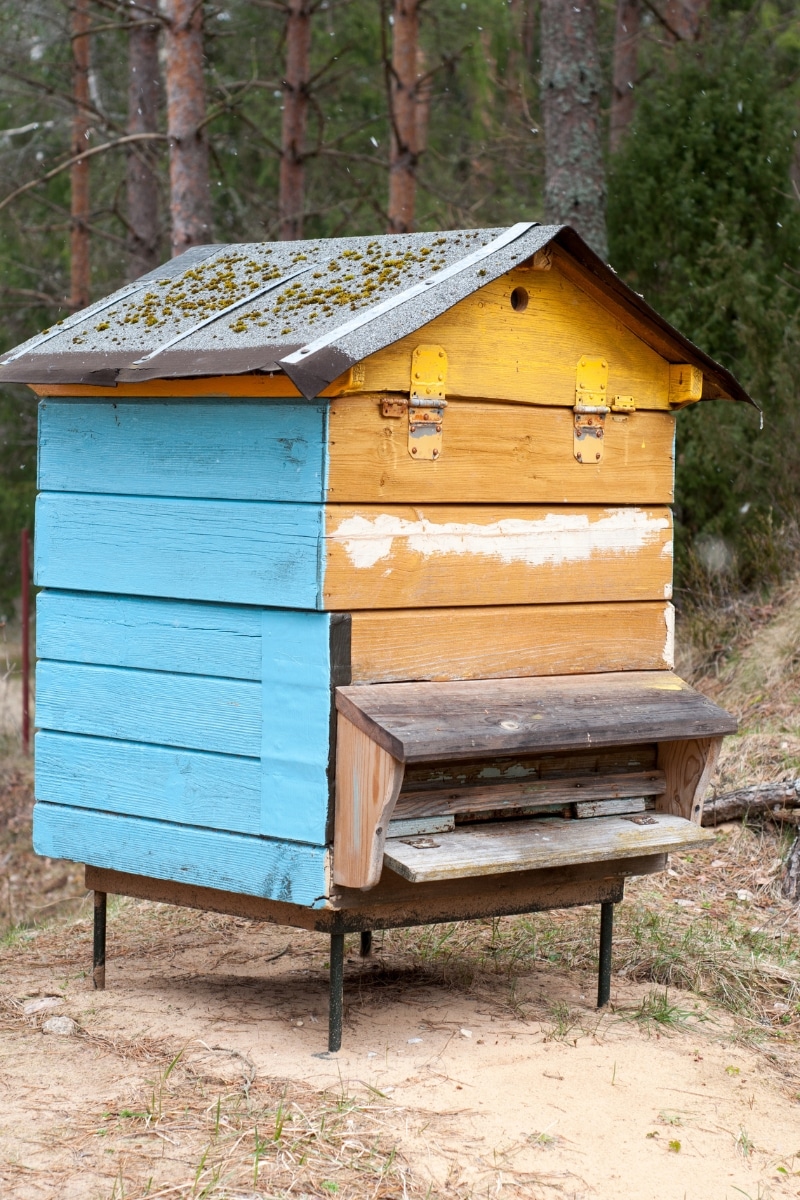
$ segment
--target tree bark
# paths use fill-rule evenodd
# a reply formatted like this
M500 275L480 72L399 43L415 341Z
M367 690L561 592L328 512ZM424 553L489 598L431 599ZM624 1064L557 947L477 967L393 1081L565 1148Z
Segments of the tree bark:
M159 198L153 151L145 143L131 146L128 153L127 166L128 278L133 279L155 268L159 261ZM129 31L128 58L129 71L128 88L128 134L152 133L157 131L160 85L158 53L158 0L128 0L133 19L145 21L145 12L154 14L153 24L142 23Z
M73 312L89 304L91 283L89 230L90 208L90 160L78 158L70 169L71 199L70 251L70 286L69 307ZM89 82L90 56L90 17L88 0L74 0L71 15L71 28L73 71L73 109L71 157L78 156L87 149L91 125Z
M800 835L798 835L790 849L784 868L781 890L784 898L800 901Z
M389 90L389 111L391 126L388 232L410 232L414 225L417 162L419 153L418 136L417 92L418 39L419 21L418 0L393 0L392 55Z
M715 797L705 802L702 820L703 826L715 826L727 821L737 820L748 815L758 815L772 812L775 808L788 809L800 806L800 780L760 785L735 790Z
M700 35L703 19L708 9L709 0L667 0L660 8L664 23L669 31L676 40L692 42L697 41Z
M641 0L617 0L613 57L613 81L610 114L610 149L613 154L618 150L633 118L635 107L635 87L637 79L638 55L641 15Z
M605 218L606 190L600 124L600 99L601 79L597 41L596 0L582 0L578 3L566 3L562 0L541 0L542 109L545 140L545 209L547 222L571 224L602 258L608 257Z
M170 208L172 255L179 255L192 246L210 242L213 236L210 193L208 144L205 129L206 105L204 71L202 5L196 0L167 0L166 60L167 115L170 152Z
M283 82L284 99L279 189L280 236L282 240L300 239L303 235L304 194L304 148L308 108L309 67L311 43L311 0L288 0L287 8L285 76Z

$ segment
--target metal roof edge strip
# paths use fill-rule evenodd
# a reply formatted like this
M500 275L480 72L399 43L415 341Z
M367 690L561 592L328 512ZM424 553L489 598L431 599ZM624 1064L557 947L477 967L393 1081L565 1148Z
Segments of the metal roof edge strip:
M269 291L276 290L296 277L312 269L313 263L288 274L273 280L252 292L247 296L214 313L174 336L142 358L134 360L130 366L134 367L143 366L162 353L206 326L256 299Z
M23 343L7 357L0 361L0 367L8 365L17 359L35 350L49 340L65 332L97 314L126 299L137 291L147 286L150 280L137 281L114 293L111 297L76 312L36 338Z
M280 360L281 367L308 363L310 357L331 346L342 338L428 290L476 264L517 239L539 224L539 222L518 222L490 242L439 272L370 308L364 310L333 330Z

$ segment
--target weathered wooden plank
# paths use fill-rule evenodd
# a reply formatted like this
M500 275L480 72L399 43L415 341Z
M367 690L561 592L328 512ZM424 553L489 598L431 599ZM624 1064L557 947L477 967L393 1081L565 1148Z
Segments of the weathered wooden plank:
M615 801L611 798L626 798L619 801L627 804L627 798L661 794L667 789L663 771L651 771L609 775L587 775L551 780L533 779L515 783L500 783L493 786L474 786L457 789L441 788L425 791L401 792L394 810L396 818L450 813L456 814L561 806L581 801L580 807L588 808L590 803Z
M455 818L450 814L436 816L421 816L405 818L395 818L389 821L387 837L401 837L427 835L452 831L455 827Z
M37 725L43 729L257 757L261 755L261 685L252 682L40 660L37 669Z
M490 875L577 863L664 853L699 846L713 839L713 835L681 817L653 813L631 818L607 817L583 821L574 821L545 817L460 827L451 833L428 838L387 840L384 864L413 883L465 876Z
M575 401L575 369L580 356L605 357L609 364L608 394L634 396L638 409L668 409L668 363L602 303L592 298L555 264L551 271L514 270L494 281L409 336L367 358L363 364L365 391L403 391L409 387L409 366L413 349L422 342L443 345L448 355L447 395L466 397L481 397L552 406L572 406ZM524 288L529 299L523 312L511 307L511 292L518 287Z
M39 495L36 512L36 583L42 587L298 608L319 608L319 538L322 508L316 505L128 497L49 492Z
M261 635L262 615L258 609L225 605L50 590L42 590L37 597L36 643L39 657L68 661L255 680L261 680Z
M605 816L632 814L644 812L647 807L644 797L630 797L621 799L598 800L574 803L574 814L577 819L587 819Z
M39 485L42 490L174 497L315 502L322 500L327 405L265 402L193 403L185 401L121 401L111 397L93 402L45 400L39 406Z
M643 772L656 773L657 747L653 742L623 746L598 747L567 752L519 754L506 757L484 756L474 759L407 764L399 801L407 793L440 789L455 790L468 787L491 787L528 781L570 779L576 776L610 775Z
M375 886L380 877L387 829L403 777L403 766L340 714L337 725L336 768L336 801L333 870L334 882L342 886L367 889Z
M608 671L670 669L674 664L674 609L668 601L564 605L525 605L472 608L439 608L434 612L410 609L357 611L352 614L352 681L356 683L586 674Z
M509 755L519 752L551 751L719 736L736 731L737 721L670 672L622 672L603 675L438 683L401 683L337 689L337 709L397 758L405 762L479 758L491 753Z
M38 854L134 874L320 908L327 890L326 866L327 852L320 847L244 835L40 802L35 805L33 825L34 847Z
M664 869L665 855L630 860L492 877L488 884L477 880L451 880L425 884L412 884L390 871L385 871L380 884L371 892L336 889L323 907L314 908L232 892L86 865L85 880L88 889L238 916L322 932L355 932L530 912L556 907L621 901L625 875L643 875Z
M39 730L36 737L35 768L36 773L35 798L48 803L80 807L255 835L260 833L262 780L261 767L257 759Z
M329 808L332 813L332 742L335 725L333 689L340 664L335 663L331 632L333 619L328 613L270 610L262 612L262 698L261 753L263 778L260 833L268 836L323 845L328 840Z
M359 609L651 600L670 598L672 585L672 516L666 508L545 508L530 506L352 506L336 504L326 507L325 562L323 596L325 609Z
M329 418L329 460L327 497L331 502L434 503L529 503L670 504L673 498L675 416L664 412L611 413L606 419L601 463L579 464L573 454L573 414L568 408L538 407L455 399L448 405L443 426L443 452L437 460L417 461L408 454L408 417L387 418L382 415L379 394L342 397L331 404Z

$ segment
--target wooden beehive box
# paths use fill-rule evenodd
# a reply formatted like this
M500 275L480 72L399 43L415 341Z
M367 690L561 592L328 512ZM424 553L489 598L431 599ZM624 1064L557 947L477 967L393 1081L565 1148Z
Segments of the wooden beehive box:
M675 411L696 400L747 398L733 378L662 321L567 229L524 224L510 229L195 249L5 356L0 379L29 382L41 398L36 560L38 650L35 841L38 852L112 871L324 911L349 888L373 888L382 876L416 878L406 863L383 866L384 841L399 791L404 820L420 814L419 793L494 780L507 788L548 778L635 775L626 795L662 764L655 741L707 736L689 791L698 795L712 740L734 726L673 677L672 523ZM464 703L481 712L503 680L539 686L559 676L562 725L545 722L551 742L528 734L477 751L470 721L454 724L445 760L394 735L375 684L476 682ZM558 741L570 703L565 676L608 678L607 738ZM661 698L683 694L692 713L685 735L665 723L613 732L655 678ZM335 814L337 687L341 809ZM534 690L517 695L527 714L548 693ZM445 692L424 693L430 723ZM663 808L698 820L676 800Z

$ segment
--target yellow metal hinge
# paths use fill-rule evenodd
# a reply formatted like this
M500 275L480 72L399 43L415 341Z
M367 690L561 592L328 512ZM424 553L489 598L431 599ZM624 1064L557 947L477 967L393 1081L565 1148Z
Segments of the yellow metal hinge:
M573 454L579 463L594 465L602 460L605 417L609 411L608 394L608 361L604 358L591 358L582 355L577 365L573 429Z
M408 450L410 455L419 460L436 460L442 452L444 410L447 405L445 394L447 371L447 354L442 346L429 344L416 347L412 355L410 389L408 404Z

